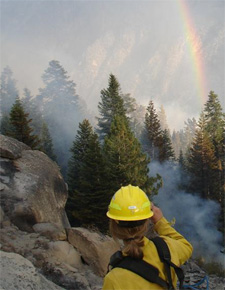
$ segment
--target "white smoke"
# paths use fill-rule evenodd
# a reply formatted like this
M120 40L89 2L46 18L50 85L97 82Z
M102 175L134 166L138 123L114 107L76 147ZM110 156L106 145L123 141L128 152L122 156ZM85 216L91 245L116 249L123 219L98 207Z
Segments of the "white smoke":
M153 161L150 165L150 172L152 176L159 172L163 179L163 186L159 191L158 195L153 198L154 203L162 209L164 215L169 221L175 218L176 220L174 228L184 236L194 247L193 257L202 257L207 261L216 261L224 264L224 255L219 251L222 247L222 233L217 230L218 224L218 219L220 212L220 208L219 204L211 200L206 200L201 198L196 194L192 194L179 190L179 184L182 176L178 165L172 165L169 163L161 164Z

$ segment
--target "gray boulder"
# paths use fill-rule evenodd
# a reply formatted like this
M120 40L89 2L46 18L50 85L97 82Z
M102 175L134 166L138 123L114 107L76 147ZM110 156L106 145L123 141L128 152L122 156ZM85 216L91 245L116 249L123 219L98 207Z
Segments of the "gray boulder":
M20 255L13 253L9 253L1 251L0 253L1 259L1 281L0 285L2 290L22 290L26 289L35 290L41 290L45 289L52 290L61 290L65 289L61 287L48 280L36 270L32 263Z
M13 138L2 135L0 135L0 153L1 157L5 158L12 159L12 160L20 158L22 156L22 152L25 150L30 150L30 147L25 144L21 142L15 142L15 139Z
M32 150L24 144L12 138L0 135L1 171L0 181L1 181L0 191L1 205L4 212L12 222L22 230L33 232L33 225L39 223L51 223L56 224L61 229L71 227L65 212L65 206L68 196L66 183L64 181L57 164L50 159L47 155L37 150Z
M59 240L64 241L62 240L67 240L66 230L59 227L55 224L51 223L38 223L33 226L34 231L53 240Z
M105 236L95 232L91 232L84 228L71 228L67 229L68 235L68 239L69 243L73 245L78 251L81 255L84 261L89 265L96 275L98 275L103 278L107 271L107 267L109 262L109 260L112 254L120 249L120 246L113 239L108 236Z
M83 266L82 261L81 263L81 258L79 254L74 248L73 246L66 241L51 241L49 244L49 249L50 255L60 262L71 266L77 269L82 270Z

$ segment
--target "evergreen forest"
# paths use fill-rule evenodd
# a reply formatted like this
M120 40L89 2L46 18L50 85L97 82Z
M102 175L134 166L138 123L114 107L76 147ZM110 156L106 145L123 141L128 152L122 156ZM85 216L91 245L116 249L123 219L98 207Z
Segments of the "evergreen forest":
M108 228L108 222L105 214L110 200L114 193L121 187L129 184L136 185L145 191L150 198L154 197L163 185L162 177L158 174L152 176L150 168L150 162L169 163L171 167L179 167L183 177L180 182L179 187L190 194L197 195L202 198L216 201L220 205L221 213L218 217L218 229L224 232L224 202L225 180L225 116L218 97L214 91L210 91L206 102L198 120L191 118L185 121L184 129L171 132L167 122L166 113L163 106L156 108L153 100L149 97L149 102L147 107L140 105L129 93L123 94L119 81L115 75L109 73L108 82L99 93L98 116L94 116L89 111L84 101L76 92L76 85L62 66L59 61L51 60L42 76L43 86L35 97L27 87L20 96L18 91L12 70L8 67L4 68L1 75L1 134L15 138L34 149L41 150L57 163L68 186L69 196L66 207L68 217L72 226L83 226L97 229L104 233Z

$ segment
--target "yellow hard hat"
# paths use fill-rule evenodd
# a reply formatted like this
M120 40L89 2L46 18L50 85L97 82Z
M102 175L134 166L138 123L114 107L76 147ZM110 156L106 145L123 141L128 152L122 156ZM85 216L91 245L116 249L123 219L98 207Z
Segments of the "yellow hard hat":
M149 199L145 193L137 186L127 185L129 186L122 187L114 194L109 205L109 209L107 213L107 216L112 219L122 221L136 221L145 219L149 218L153 216L153 212L151 210L151 204Z

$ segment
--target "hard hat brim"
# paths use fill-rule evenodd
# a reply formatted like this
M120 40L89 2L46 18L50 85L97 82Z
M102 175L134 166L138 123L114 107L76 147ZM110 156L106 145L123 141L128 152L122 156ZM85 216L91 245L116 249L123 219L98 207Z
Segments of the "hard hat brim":
M105 214L111 219L125 221L134 221L147 219L152 217L153 216L153 212L151 212L147 215L133 216L134 217L130 216L130 217L125 216L127 217L119 216L115 216L109 213L109 211Z

